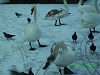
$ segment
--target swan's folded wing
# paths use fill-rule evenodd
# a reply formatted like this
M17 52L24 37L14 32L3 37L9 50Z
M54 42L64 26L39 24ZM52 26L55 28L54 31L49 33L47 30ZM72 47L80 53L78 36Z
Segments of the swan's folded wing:
M99 21L100 20L99 18L100 16L100 14L92 13L84 13L81 17L81 19L85 21L86 22L94 22ZM98 20L98 19L99 19L99 20Z

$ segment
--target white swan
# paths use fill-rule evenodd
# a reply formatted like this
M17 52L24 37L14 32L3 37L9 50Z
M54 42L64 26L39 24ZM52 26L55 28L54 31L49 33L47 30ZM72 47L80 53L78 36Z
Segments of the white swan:
M31 43L32 42L38 41L39 45L39 47L46 47L46 45L41 45L39 41L40 37L41 39L42 33L37 24L36 19L36 8L35 4L32 8L33 11L34 9L34 24L31 26L29 26L24 29L25 41L28 41L30 45L31 48L28 50L35 50L37 48L32 48Z
M96 6L97 7L96 1L94 0L94 6L88 5L82 5L83 1L84 0L79 0L78 7L79 12L82 14L85 12L89 13L94 12L92 13L96 12L95 7Z
M99 31L95 31L95 27L99 25L100 23L100 13L98 9L98 6L95 6L96 13L84 13L81 17L81 28L89 28L90 30L90 32L97 32ZM97 4L97 0L95 0L95 4ZM91 29L94 29L94 31L91 31Z
M59 21L59 25L64 25L62 24L61 24L60 19L61 19L71 13L69 13L69 8L67 4L66 0L63 0L65 8L64 10L63 8L57 9L53 9L46 14L45 19L46 20L56 20L55 25L55 26L59 26L57 24L58 19Z
M74 73L65 66L69 66L67 65L71 64L76 61L77 56L76 58L76 53L77 52L73 51L72 47L71 47L67 45L64 45L66 44L62 41L60 42L59 42L53 45L51 49L51 55L49 56L45 65L43 68L44 69L45 69L52 63L53 63L58 67L60 74L61 72L61 67L64 67L64 73L68 74L69 73Z

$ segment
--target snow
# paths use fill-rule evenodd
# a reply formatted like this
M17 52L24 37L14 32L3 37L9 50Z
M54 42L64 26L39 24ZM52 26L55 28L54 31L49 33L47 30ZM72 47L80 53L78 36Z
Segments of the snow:
M37 42L33 42L32 45L33 47L38 48L34 51L29 51L29 46L28 42L25 42L24 39L24 33L23 31L25 27L33 24L33 15L29 15L31 14L31 10L32 4L1 4L0 7L1 11L0 9L0 75L10 75L10 74L9 70L13 69L17 69L19 71L23 71L27 72L30 67L32 67L32 70L35 75L60 75L55 65L53 64L51 65L47 71L43 70L42 68L46 61L48 56L50 55L50 51L52 44L60 41L64 41L65 43L75 47L75 50L77 54L77 60L72 64L67 66L69 68L77 74L74 75L100 75L100 49L99 51L100 46L100 42L99 37L100 39L100 33L93 33L94 37L95 37L93 41L97 48L95 53L93 54L91 53L89 48L91 44L91 42L87 42L88 40L87 35L88 37L89 31L89 29L79 29L80 25L80 16L81 16L77 9L77 5L75 4L69 4L69 10L71 14L62 19L61 20L62 23L66 23L66 25L58 26L54 26L54 23L55 21L44 20L44 18L47 12L53 8L53 9L58 8L63 8L65 7L61 4L37 4L38 16L38 25L40 29L41 29L43 34L41 39L40 40L41 44L44 44L48 46L44 48L39 48ZM17 35L13 38L15 40L7 40L2 33L2 32L6 32L9 33ZM71 38L72 34L76 31L78 38L77 43L73 43L72 39ZM15 16L15 12L18 12L24 14L19 18ZM28 17L32 19L32 21L30 24L26 21ZM97 26L96 29L99 30L100 30L100 26Z

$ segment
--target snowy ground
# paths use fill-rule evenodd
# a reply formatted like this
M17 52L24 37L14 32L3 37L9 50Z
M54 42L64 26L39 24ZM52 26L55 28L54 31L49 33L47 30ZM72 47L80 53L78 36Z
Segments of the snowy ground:
M54 21L50 21L44 20L43 19L45 15L50 9L55 8L63 8L65 7L61 4L56 4L51 5L43 4L37 5L38 13L38 24L40 29L42 30L43 34L42 39L41 37L40 41L42 44L46 44L48 47L43 48L39 48L37 42L33 42L32 45L33 47L38 48L34 51L29 51L29 46L28 42L24 42L24 33L23 31L25 26L32 25L33 23L33 16L30 15L32 4L5 4L1 4L0 7L0 75L10 75L10 74L9 70L15 68L19 71L27 71L31 67L33 67L32 70L33 71L35 75L45 75L43 74L50 75L60 75L55 65L53 63L50 67L46 73L45 72L42 68L47 58L50 54L50 51L52 44L56 42L63 41L67 44L71 45L72 46L74 45L71 38L72 34L76 31L78 36L78 39L76 44L75 45L75 50L77 53L77 57L78 55L76 62L70 65L68 65L69 68L77 74L74 75L100 75L100 49L99 51L100 46L100 42L99 37L100 39L100 33L94 33L94 41L93 41L97 48L95 54L91 54L89 48L91 44L91 42L89 42L87 43L88 40L87 35L89 34L89 30L87 29L79 29L80 23L80 14L77 10L77 5L71 5L70 3L69 8L71 13L69 16L62 19L62 23L66 23L66 25L60 26L54 26ZM7 40L2 33L2 32L6 32L8 33L15 34L14 41L12 40ZM19 18L17 18L14 13L17 12L24 14ZM32 19L32 23L28 24L27 19L28 17ZM99 25L96 29L100 31L100 27Z

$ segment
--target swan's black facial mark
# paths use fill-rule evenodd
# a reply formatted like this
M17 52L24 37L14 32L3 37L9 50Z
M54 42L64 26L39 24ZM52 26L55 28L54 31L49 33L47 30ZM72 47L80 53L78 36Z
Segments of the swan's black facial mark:
M33 14L34 8L32 8L31 11L31 16Z

